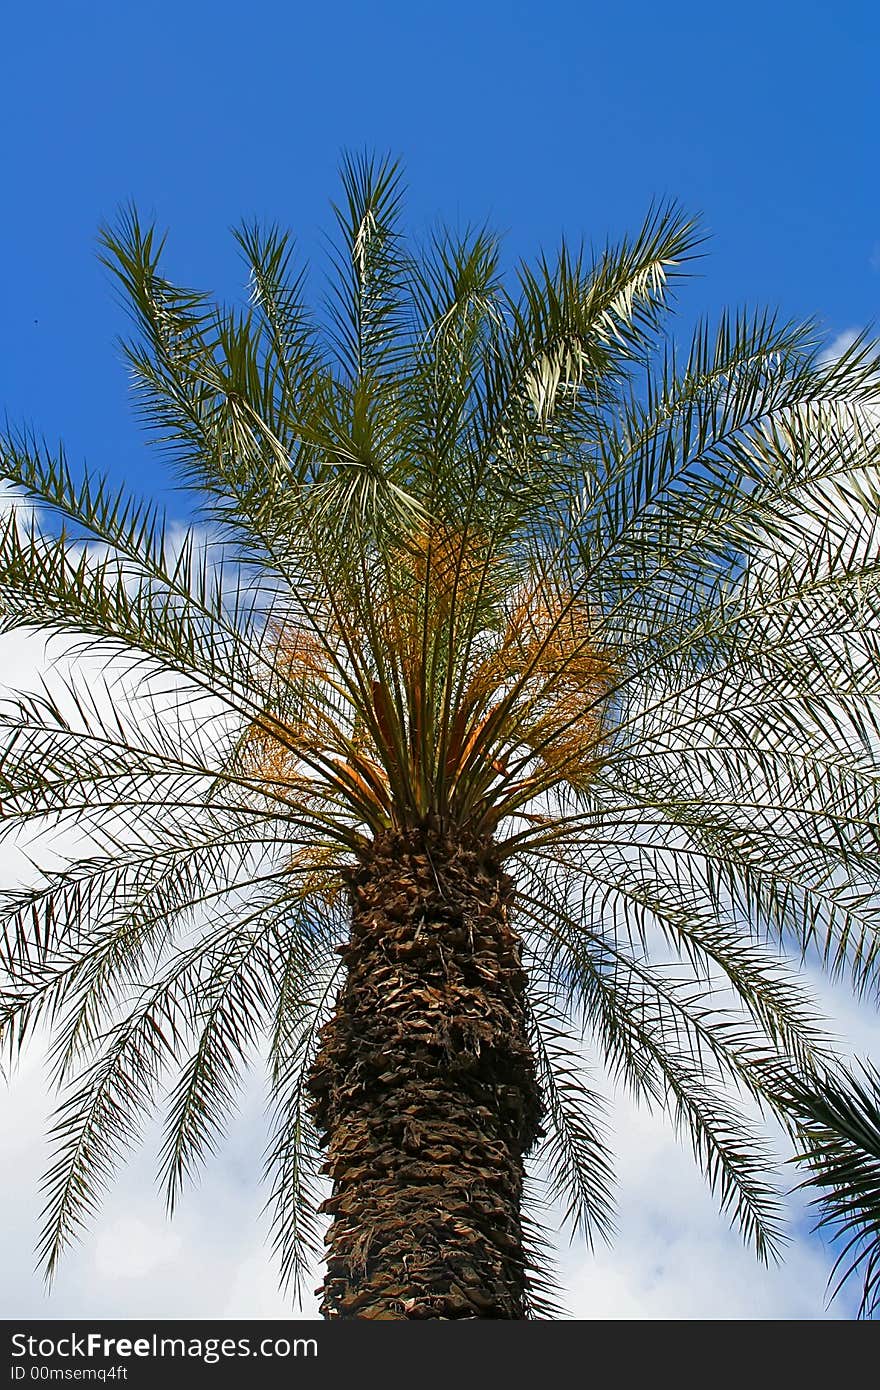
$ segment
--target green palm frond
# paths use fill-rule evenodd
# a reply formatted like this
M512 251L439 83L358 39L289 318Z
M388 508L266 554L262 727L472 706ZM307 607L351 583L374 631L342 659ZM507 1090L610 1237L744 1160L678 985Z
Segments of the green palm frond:
M273 1247L278 1258L282 1283L298 1297L321 1249L322 1224L317 1210L323 1193L320 1174L323 1159L308 1104L304 1083L318 1048L318 1033L331 1011L342 968L341 961L333 950L334 940L344 932L331 907L324 918L313 949L305 953L290 952L280 980L271 1043L271 1068L270 1079L272 1131L265 1155L265 1179L270 1188L269 1206L272 1220Z
M539 1075L546 1108L544 1123L549 1129L536 1161L547 1168L550 1199L565 1203L564 1220L574 1234L581 1232L592 1248L597 1236L610 1242L614 1234L613 1159L606 1135L608 1103L586 1080L581 1042L555 1011L552 999L532 991L532 1020Z
M824 1230L842 1244L829 1280L833 1298L848 1281L856 1277L863 1281L859 1317L873 1318L880 1307L880 1072L868 1062L857 1068L842 1066L794 1089L791 1103L799 1124L802 1149L796 1161L810 1173L800 1187L817 1193L812 1202L822 1211L817 1229Z

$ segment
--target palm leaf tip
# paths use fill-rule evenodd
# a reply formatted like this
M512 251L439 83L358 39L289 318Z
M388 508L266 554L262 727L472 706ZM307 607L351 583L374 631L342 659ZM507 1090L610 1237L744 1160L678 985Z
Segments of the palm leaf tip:
M793 1089L791 1101L803 1147L794 1160L809 1173L799 1187L816 1193L812 1201L822 1212L816 1228L829 1234L839 1251L828 1283L833 1298L852 1280L860 1278L862 1285L858 1316L873 1319L880 1308L880 1072L869 1061L853 1066L842 1066L813 1083L800 1083Z

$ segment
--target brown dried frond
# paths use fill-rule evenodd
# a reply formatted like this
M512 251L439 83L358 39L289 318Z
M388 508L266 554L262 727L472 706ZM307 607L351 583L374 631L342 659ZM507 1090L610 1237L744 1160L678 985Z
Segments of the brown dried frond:
M351 800L352 795L368 809L383 816L391 810L391 801L386 773L376 762L364 756L352 753L346 760L332 759L333 764L338 774L336 780L343 790L348 792Z
M530 748L540 763L558 779L566 778L580 786L596 772L605 735L605 704L616 670L614 661L601 647L596 636L596 620L592 607L566 590L551 587L541 579L519 586L508 605L505 624L495 644L476 664L451 730L446 763L448 776L460 773L480 740L494 750L492 766L497 773L505 774L508 762L502 750L506 741ZM505 707L507 711L502 727L495 715Z
M520 589L509 612L502 645L509 658L513 658L512 669L522 671L531 667L536 674L552 679L561 679L575 687L586 688L607 682L614 668L607 654L600 650L595 637L596 619L592 606L569 591L539 581Z
M295 745L296 739L288 729L267 717L254 722L246 730L241 748L242 759L245 775L265 783L277 792L286 788L301 787L303 780L297 771L298 761Z
M276 722L278 734L264 730L264 742L286 744L298 749L340 748L345 745L344 718L334 706L341 701L339 680L333 653L315 632L298 624L272 620L267 626L271 647L273 671L287 684L282 720L274 721L267 715L262 724ZM271 765L283 754L267 746L263 754L265 764ZM260 730L256 727L253 738L259 740Z
M345 888L344 870L347 866L337 845L319 843L300 846L291 856L285 866L286 871L297 877L297 895L303 899L319 897L331 908L336 905Z
M539 580L520 588L509 611L496 664L507 680L524 679L522 697L518 707L521 735L548 769L574 782L581 783L595 773L605 732L604 703L616 672L615 662L596 640L596 619L591 606L568 591Z
M451 616L454 601L458 610L474 596L483 578L484 546L458 528L433 521L399 540L393 553L391 568L377 577L376 591L369 596L373 626L380 636L386 657L399 673L408 708L411 740L417 743L424 711L424 655L425 633L434 634Z
M267 626L275 669L289 678L307 675L326 678L331 673L331 660L325 646L314 632L295 624L272 620Z
M461 528L438 522L433 522L410 537L405 554L406 563L416 582L417 590L423 596L427 585L432 612L442 620L449 616L454 596L461 602L474 594L483 576L485 563L485 546L479 536L465 533Z
M605 729L600 708L585 707L583 694L579 691L570 695L560 694L524 733L525 741L536 753L543 764L560 777L580 785L589 780L598 768Z

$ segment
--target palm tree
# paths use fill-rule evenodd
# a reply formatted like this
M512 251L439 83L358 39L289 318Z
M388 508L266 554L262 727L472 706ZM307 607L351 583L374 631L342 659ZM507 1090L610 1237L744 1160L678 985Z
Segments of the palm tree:
M836 1073L803 1081L793 1089L792 1101L807 1145L797 1159L811 1174L800 1186L818 1191L812 1202L821 1208L817 1226L843 1241L829 1281L833 1298L854 1274L863 1277L859 1317L873 1318L880 1309L880 1072L867 1061L858 1068L841 1066Z
M282 1278L298 1287L329 1216L322 1311L331 1318L534 1317L547 1308L530 1183L591 1240L612 1234L612 1171L597 1067L682 1128L722 1205L763 1259L779 1249L780 1211L755 1103L784 1115L792 1078L816 1075L830 1057L796 961L807 953L866 987L877 963L877 756L869 695L877 684L876 352L862 339L831 363L818 356L815 329L743 314L698 327L683 357L661 337L673 286L699 245L695 226L673 207L655 207L637 236L593 255L569 249L502 276L497 240L485 230L437 235L415 252L402 238L398 168L364 157L344 162L332 293L311 312L285 235L247 225L237 235L249 276L250 304L227 309L161 273L162 240L131 211L102 236L103 253L138 327L125 349L144 420L199 499L198 523L180 543L153 507L86 475L27 434L2 443L3 477L37 511L12 513L2 538L2 621L67 638L65 686L8 702L2 791L5 832L68 830L68 860L3 898L6 981L1 1025L12 1049L47 1022L61 1098L40 1251L50 1277L161 1094L166 1098L161 1171L169 1207L219 1140L253 1058L267 1062L274 1119L265 1165Z

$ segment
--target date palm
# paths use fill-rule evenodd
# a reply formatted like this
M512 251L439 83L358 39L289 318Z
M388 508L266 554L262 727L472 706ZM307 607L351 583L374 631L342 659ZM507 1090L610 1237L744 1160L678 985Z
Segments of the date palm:
M818 358L812 329L743 315L698 328L682 357L662 342L671 288L697 247L695 227L673 208L655 209L638 235L592 256L569 249L503 276L493 236L439 234L415 252L401 238L397 168L364 158L345 162L332 292L313 312L283 234L247 225L237 235L249 275L250 303L231 310L171 282L160 269L161 240L130 211L101 243L138 329L125 350L145 422L198 497L200 523L180 543L155 511L24 435L3 442L3 477L36 511L11 513L2 540L2 622L66 638L67 683L6 704L2 791L6 834L62 828L74 836L68 862L4 897L4 1032L14 1049L42 1022L51 1025L60 1100L40 1250L50 1275L156 1102L165 1098L161 1174L169 1205L220 1140L245 1070L266 1061L274 1118L265 1166L282 1277L299 1285L329 1217L322 1308L327 1317L528 1317L546 1306L526 1184L537 1180L589 1239L612 1233L611 1166L597 1066L683 1130L723 1207L765 1259L779 1246L779 1209L754 1103L785 1115L792 1076L816 1075L829 1057L796 964L810 952L867 988L877 960L877 760L869 698L877 684L876 355L860 341L831 364Z

